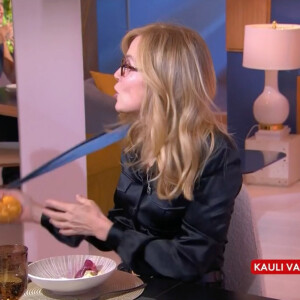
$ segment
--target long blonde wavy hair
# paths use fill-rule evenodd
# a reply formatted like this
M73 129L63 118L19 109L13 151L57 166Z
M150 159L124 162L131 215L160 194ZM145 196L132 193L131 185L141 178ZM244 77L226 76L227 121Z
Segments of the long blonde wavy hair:
M126 121L131 123L126 145L125 152L136 153L138 158L134 165L147 172L151 166L151 180L156 182L157 195L161 199L172 199L182 194L187 199L192 200L195 181L201 174L208 159L215 148L215 136L217 131L225 132L221 124L217 120L214 113L212 101L215 95L216 87L216 78L210 53L204 41L198 33L188 28L174 24L156 23L131 30L124 37L122 41L122 50L125 55L133 40L138 36L141 36L136 61L136 68L142 73L146 86L146 98L142 100L142 105L138 115L134 119L129 114Z

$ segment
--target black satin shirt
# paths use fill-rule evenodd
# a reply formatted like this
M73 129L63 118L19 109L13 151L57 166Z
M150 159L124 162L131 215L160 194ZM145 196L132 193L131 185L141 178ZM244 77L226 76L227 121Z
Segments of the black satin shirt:
M194 197L193 201L188 201L182 196L171 201L158 199L154 184L149 185L145 175L134 171L127 163L127 157L122 154L122 170L114 198L115 204L108 216L114 223L105 242L99 240L94 237L77 236L69 237L60 235L55 227L49 223L47 217L43 216L41 223L59 240L71 246L77 246L84 238L100 250L115 250L120 256L123 262L131 268L135 273L145 276L161 276L179 279L186 281L199 280L206 273L222 269L224 249L227 242L227 233L234 205L234 201L242 185L242 178L239 155L237 149L227 137L219 135L217 139L218 148L206 164L203 174L197 181L193 193Z

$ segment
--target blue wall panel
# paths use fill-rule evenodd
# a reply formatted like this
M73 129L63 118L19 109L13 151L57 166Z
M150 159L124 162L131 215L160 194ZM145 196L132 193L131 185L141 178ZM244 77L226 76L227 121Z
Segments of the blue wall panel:
M207 43L212 55L217 76L219 89L216 99L216 103L224 110L226 110L226 71L227 61L225 45L225 0L157 0L98 0L98 29L99 68L102 72L113 73L118 66L121 58L120 45L120 41L126 30L144 25L150 23L158 21L173 22L185 25L192 28L200 33Z
M272 0L271 9L271 21L275 20L279 23L286 23L299 24L300 22L300 1L298 0Z
M158 0L130 0L130 27L133 28L157 21L164 21L178 23L192 28L201 34L207 43L212 55L217 75L227 68L226 67L225 34L225 0L204 1L194 0L185 1L179 0L170 0L166 1Z
M98 38L98 49L99 53L98 58L99 70L106 73L113 73L119 67L122 55L120 48L120 42L122 38L127 30L126 5L126 1L122 0L97 0L97 16Z
M242 67L242 53L229 52L227 56L227 62L228 66L227 73L227 102L228 124L228 129L233 135L239 147L243 148L244 139L250 129L255 123L254 117L252 111L254 99L261 93L264 85L264 73L263 71L248 69Z

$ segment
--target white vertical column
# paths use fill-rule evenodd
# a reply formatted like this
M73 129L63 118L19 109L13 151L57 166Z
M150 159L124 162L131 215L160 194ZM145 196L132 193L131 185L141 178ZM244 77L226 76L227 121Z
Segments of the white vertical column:
M80 0L13 0L13 10L15 41L15 52L17 79L17 92L19 116L19 130L21 165L21 172L23 176L50 159L85 139L85 125L83 79L83 66L81 26ZM23 186L23 191L30 194L37 201L43 202L47 198L60 199L64 201L75 201L75 193L86 195L86 167L85 158L81 158L67 165L33 180ZM29 260L31 261L45 257L58 255L89 252L85 241L79 248L73 249L57 241L44 229L39 225L25 223L24 228L24 242L29 248Z

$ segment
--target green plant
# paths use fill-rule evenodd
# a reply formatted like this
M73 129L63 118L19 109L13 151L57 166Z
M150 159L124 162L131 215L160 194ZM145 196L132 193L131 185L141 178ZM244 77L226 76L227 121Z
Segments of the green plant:
M11 0L3 0L4 15L3 18L3 25L14 22L13 21L12 10L12 5ZM13 41L9 40L8 39L7 44L8 48L11 53L15 52L14 51L14 45Z
M9 23L12 22L12 7L11 0L3 0L4 16L3 21L4 25L5 23Z

